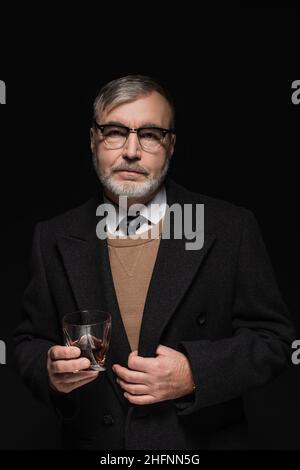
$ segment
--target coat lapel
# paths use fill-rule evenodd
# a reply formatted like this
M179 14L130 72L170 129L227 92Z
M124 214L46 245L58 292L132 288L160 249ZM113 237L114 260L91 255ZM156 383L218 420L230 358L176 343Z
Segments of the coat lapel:
M146 357L156 357L155 352L162 334L180 302L187 291L192 281L214 241L215 237L212 234L206 237L204 247L198 251L186 251L183 240L161 240L157 258L153 274L149 288L142 321L138 350L140 355Z
M177 307L187 291L192 281L209 251L213 245L216 237L214 233L209 233L206 229L203 247L199 250L187 250L186 247L187 238L177 239L170 237L170 239L162 237L145 304L140 334L138 351L139 355L146 357L156 357L155 352L162 334L174 313ZM167 202L169 207L175 203L192 203L189 199L182 198L182 195L177 194L176 185L167 179ZM173 226L171 221L171 236Z
M82 309L95 308L107 311L112 314L112 324L110 346L107 354L106 363L107 368L106 373L124 407L128 408L128 402L124 397L122 392L115 380L115 375L112 371L112 364L117 363L127 366L128 355L130 354L131 350L122 320L119 309L114 287L110 268L108 250L106 240L99 240L96 235L96 225L98 221L96 217L96 207L100 202L93 201L93 206L87 226L81 230L77 230L76 234L61 237L58 241L58 246L74 297L78 309Z

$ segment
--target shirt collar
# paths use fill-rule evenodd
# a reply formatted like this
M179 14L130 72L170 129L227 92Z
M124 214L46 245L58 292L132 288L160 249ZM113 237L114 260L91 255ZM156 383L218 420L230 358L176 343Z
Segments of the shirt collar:
M145 218L145 222L149 221L153 224L156 224L164 217L166 210L167 199L166 194L166 190L163 184L160 189L154 197L145 205L141 204L139 209L139 204L135 204L135 211L139 210L141 216ZM124 208L112 203L104 194L104 202L107 204L113 204L117 213L117 218L111 217L111 213L109 211L106 218L107 224L107 228L110 233L115 234L118 226L127 214L126 210ZM146 223L144 228L144 230L142 226L141 229L137 230L137 234L149 228L148 223Z

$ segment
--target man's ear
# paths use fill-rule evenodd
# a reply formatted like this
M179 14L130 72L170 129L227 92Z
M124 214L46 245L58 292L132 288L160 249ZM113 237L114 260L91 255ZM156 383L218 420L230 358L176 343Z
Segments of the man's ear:
M170 143L170 147L169 158L171 158L174 152L174 149L176 141L176 134L172 134Z
M95 142L95 132L94 128L90 128L90 147L92 152L94 152Z

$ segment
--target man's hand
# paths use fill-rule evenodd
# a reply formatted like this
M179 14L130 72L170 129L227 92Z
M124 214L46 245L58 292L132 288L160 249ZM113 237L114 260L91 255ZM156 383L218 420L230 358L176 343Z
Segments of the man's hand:
M86 358L80 358L81 351L78 347L60 346L54 346L49 349L48 354L47 367L50 385L54 391L64 393L69 393L73 390L82 386L96 379L99 372L95 371L85 371L90 365L90 361Z
M157 357L153 358L145 358L137 355L137 351L132 351L128 359L128 368L114 363L113 370L117 376L117 382L124 391L124 395L130 403L141 405L151 404L167 400L175 399L192 393L194 389L194 385L190 363L185 355L171 348L161 345L159 345L156 351Z

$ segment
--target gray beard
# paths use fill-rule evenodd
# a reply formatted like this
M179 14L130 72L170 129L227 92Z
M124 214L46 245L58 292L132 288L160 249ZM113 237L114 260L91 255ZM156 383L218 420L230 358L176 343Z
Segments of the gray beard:
M112 175L112 173L107 176L103 176L100 172L97 163L97 159L93 153L92 159L94 167L98 177L101 183L105 189L109 191L117 197L121 196L125 196L128 198L132 198L137 199L146 197L154 192L158 189L165 179L169 168L170 160L171 159L167 158L164 166L160 175L156 178L152 177L148 177L146 181L142 183L138 182L131 182L133 181L123 183L114 181Z

